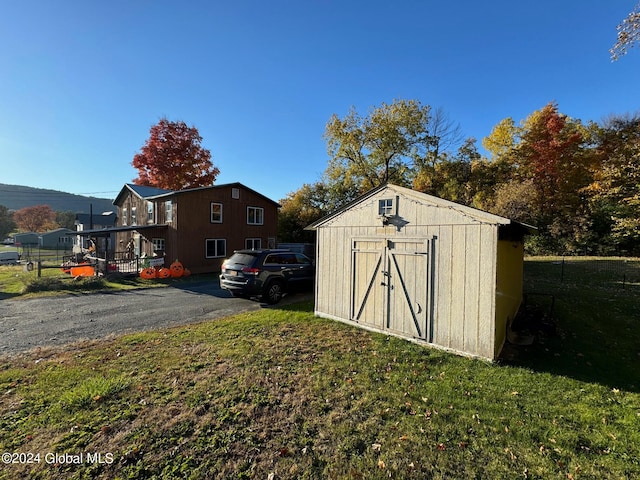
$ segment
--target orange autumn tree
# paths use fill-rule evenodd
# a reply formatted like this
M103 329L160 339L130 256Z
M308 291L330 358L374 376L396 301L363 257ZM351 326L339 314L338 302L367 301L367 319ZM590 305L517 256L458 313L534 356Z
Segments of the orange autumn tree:
M132 181L136 184L172 190L178 190L212 185L219 174L219 169L212 164L210 151L201 146L202 138L194 126L189 127L184 121L170 121L166 118L162 118L157 124L151 127L149 137L140 151L134 156L132 164L138 171L138 177Z
M26 207L16 211L13 215L13 219L19 231L24 232L42 232L58 228L58 224L56 222L56 213L47 205L38 205L36 206Z

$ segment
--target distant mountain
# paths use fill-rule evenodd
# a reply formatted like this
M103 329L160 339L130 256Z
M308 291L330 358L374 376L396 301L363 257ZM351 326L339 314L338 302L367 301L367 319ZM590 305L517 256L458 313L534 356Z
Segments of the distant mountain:
M0 183L0 204L6 207L10 210L18 210L22 208L38 205L48 205L55 211L71 211L75 213L90 213L91 207L95 215L106 211L113 211L116 207L112 204L112 200L101 198L72 194L59 191L22 186L4 184Z

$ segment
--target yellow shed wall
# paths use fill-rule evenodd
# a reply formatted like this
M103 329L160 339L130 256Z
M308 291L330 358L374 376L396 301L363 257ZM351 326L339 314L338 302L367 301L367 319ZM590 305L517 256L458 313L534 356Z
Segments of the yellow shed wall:
M522 242L499 240L497 244L497 264L496 297L495 340L495 357L498 356L506 339L506 333L509 322L513 320L522 302L523 288L523 269L524 247Z

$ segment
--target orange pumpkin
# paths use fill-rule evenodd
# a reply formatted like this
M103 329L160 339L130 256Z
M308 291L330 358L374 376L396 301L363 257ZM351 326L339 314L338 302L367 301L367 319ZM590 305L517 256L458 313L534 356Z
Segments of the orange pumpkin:
M184 270L184 266L176 259L170 266L169 268L171 273L171 277L176 278L183 276Z
M70 274L74 277L89 276L93 276L95 275L95 271L93 267L88 265L83 265L85 266L81 266L71 267L70 272Z
M170 277L171 276L171 272L169 268L163 267L157 271L157 277L160 278L165 279Z
M183 269L183 275L181 276L185 277L189 277L191 274L190 270L186 268Z
M144 279L152 279L156 278L156 269L152 267L148 267L143 269L140 273L140 277Z

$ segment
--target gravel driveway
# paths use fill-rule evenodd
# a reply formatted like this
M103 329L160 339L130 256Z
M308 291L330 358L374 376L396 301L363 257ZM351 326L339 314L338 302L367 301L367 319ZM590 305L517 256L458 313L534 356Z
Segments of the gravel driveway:
M14 299L0 300L0 354L14 354L38 347L62 345L81 340L102 338L114 334L121 334L187 324L230 315L265 307L256 301L231 297L229 293L220 289L217 281L185 283L179 287L155 288L112 293L100 293L29 299ZM285 297L280 305L313 298L309 295L294 295L289 298Z

